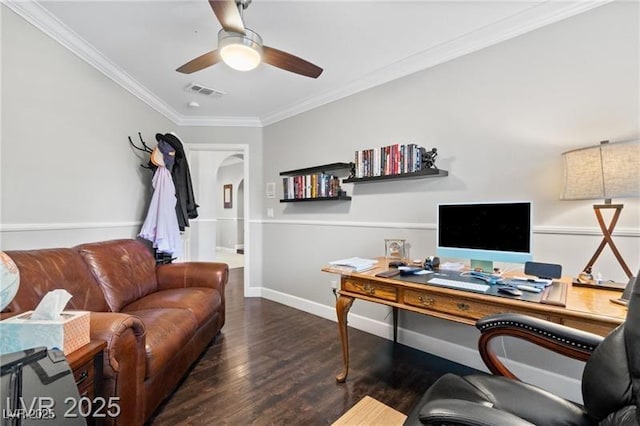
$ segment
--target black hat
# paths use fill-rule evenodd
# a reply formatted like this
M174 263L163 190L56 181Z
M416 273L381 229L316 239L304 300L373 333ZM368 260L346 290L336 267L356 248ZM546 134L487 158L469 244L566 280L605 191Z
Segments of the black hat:
M180 139L174 135L170 133L163 134L157 133L156 136L156 140L159 141L161 140L171 145L175 149L176 153L176 157L180 157L184 158L185 156L183 147Z

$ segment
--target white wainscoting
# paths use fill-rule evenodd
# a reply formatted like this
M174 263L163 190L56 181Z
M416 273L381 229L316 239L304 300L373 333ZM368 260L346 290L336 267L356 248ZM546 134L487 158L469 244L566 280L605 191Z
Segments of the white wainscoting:
M98 222L76 223L40 223L18 224L0 224L0 247L4 250L21 250L47 248L69 247L79 244L90 242L122 238L135 238L139 232L142 225L142 221L132 221L128 222Z

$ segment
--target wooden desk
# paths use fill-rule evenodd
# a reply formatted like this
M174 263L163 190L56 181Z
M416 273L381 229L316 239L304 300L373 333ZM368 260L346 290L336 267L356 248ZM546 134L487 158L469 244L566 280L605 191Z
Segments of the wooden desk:
M355 299L363 300L395 307L394 318L398 308L473 326L477 320L487 315L508 312L519 313L537 317L604 336L623 321L626 316L626 307L610 302L610 299L619 297L621 292L617 291L570 286L570 279L564 281L569 283L566 307L530 302L441 287L418 284L401 280L375 277L375 274L387 270L387 262L381 259L377 268L361 273L352 273L340 268L326 267L322 271L341 275L341 283L337 295L336 308L342 347L344 370L335 377L338 382L345 382L348 373L349 359L347 321L348 313Z

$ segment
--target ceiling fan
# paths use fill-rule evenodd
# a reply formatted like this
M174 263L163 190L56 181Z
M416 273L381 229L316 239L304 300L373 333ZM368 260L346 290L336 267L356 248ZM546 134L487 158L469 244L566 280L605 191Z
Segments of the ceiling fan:
M262 62L294 73L313 78L317 78L323 71L323 69L307 61L286 52L264 45L259 34L245 27L242 17L242 11L248 7L252 0L208 0L222 27L218 34L218 49L204 54L190 61L176 69L180 73L190 74L216 64L221 61L235 69L243 71L248 71L258 66Z

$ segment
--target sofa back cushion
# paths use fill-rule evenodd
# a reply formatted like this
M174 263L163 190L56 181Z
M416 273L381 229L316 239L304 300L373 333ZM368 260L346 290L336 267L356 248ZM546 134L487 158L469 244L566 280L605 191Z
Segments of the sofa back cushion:
M125 306L157 290L156 267L155 259L149 248L139 241L130 239L125 239L83 244L75 247L83 258L103 292L107 303L112 311L119 312Z
M83 260L76 250L68 248L58 248L18 251L6 251L7 255L12 258L18 268L20 276L20 285L17 295L4 311L18 313L34 309L45 295L50 291L57 289L65 289L73 296L64 309L96 311L107 311L108 307L103 293Z

